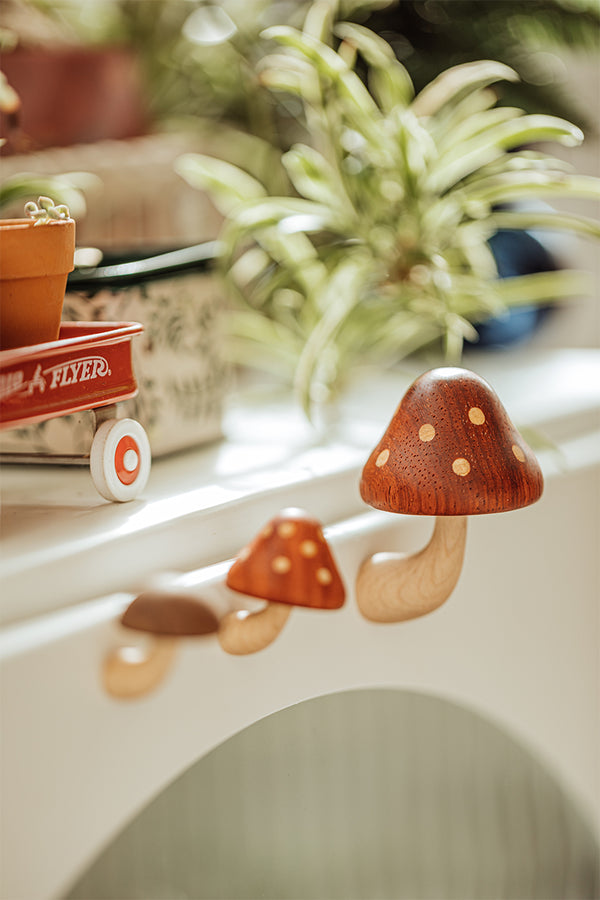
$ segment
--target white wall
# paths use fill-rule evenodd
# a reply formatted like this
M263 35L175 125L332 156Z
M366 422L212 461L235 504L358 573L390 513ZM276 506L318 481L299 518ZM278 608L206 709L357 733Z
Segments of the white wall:
M594 286L592 296L576 299L550 317L532 341L534 345L546 347L600 347L600 243L596 241L573 241L558 234L555 238L560 252L568 255L568 263L592 273ZM586 129L586 139L580 147L572 149L564 148L553 145L547 148L549 152L572 163L578 173L600 176L600 53L587 57L573 54L564 58L571 93L577 100L578 107L586 110L591 126ZM552 203L556 208L574 213L600 219L600 202L587 200L571 200Z

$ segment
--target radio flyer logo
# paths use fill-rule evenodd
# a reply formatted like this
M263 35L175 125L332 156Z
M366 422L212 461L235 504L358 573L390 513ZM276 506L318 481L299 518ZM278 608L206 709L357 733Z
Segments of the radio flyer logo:
M70 362L63 362L43 369L42 364L38 363L31 378L26 380L24 370L16 370L0 374L0 399L5 400L11 397L23 395L32 396L36 391L42 394L47 390L52 391L84 382L110 376L111 372L107 359L98 355L83 358Z

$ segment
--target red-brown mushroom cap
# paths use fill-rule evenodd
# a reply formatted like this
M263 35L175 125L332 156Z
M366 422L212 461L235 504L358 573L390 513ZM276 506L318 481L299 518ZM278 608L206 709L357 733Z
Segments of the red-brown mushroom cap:
M375 508L393 512L436 516L453 515L458 516L500 512L526 506L538 500L543 490L543 477L536 458L510 420L495 392L482 378L464 369L447 367L431 370L417 379L407 391L381 440L371 454L363 470L360 486L362 499Z
M121 623L128 628L165 636L199 636L217 632L219 624L216 615L210 608L199 600L184 594L171 593L166 591L146 591L136 597L122 615Z
M226 580L227 586L236 591L269 601L313 608L338 609L343 605L345 598L344 586L319 522L296 508L283 511L268 523L254 539L241 552L229 570Z

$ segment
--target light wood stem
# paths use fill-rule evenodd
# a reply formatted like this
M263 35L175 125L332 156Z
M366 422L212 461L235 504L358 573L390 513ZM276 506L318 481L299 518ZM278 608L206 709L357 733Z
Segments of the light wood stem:
M287 604L269 602L264 609L254 612L242 610L231 612L224 616L220 623L218 634L219 641L223 649L230 654L239 655L249 654L262 650L275 640L283 628L290 614L292 607Z
M379 553L364 562L357 577L356 590L357 604L364 617L372 621L389 623L398 622L425 615L441 606L452 592L459 578L462 566L466 539L467 518L463 516L442 516L436 518L433 534L430 541L424 549L412 555L405 555L397 553Z
M109 695L121 699L133 699L150 692L161 682L172 665L177 650L177 638L153 635L151 648L145 653L136 647L126 646L115 649L104 659L103 674L103 684Z

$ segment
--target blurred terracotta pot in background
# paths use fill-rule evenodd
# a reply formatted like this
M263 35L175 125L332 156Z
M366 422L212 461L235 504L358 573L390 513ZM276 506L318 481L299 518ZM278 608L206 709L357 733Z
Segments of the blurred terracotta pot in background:
M8 139L3 154L90 142L106 139L124 139L145 133L147 122L143 100L142 79L137 59L130 49L119 47L68 47L55 48L21 47L3 54L2 69L9 83L19 96L21 105L17 129L8 119L3 122L3 136Z

